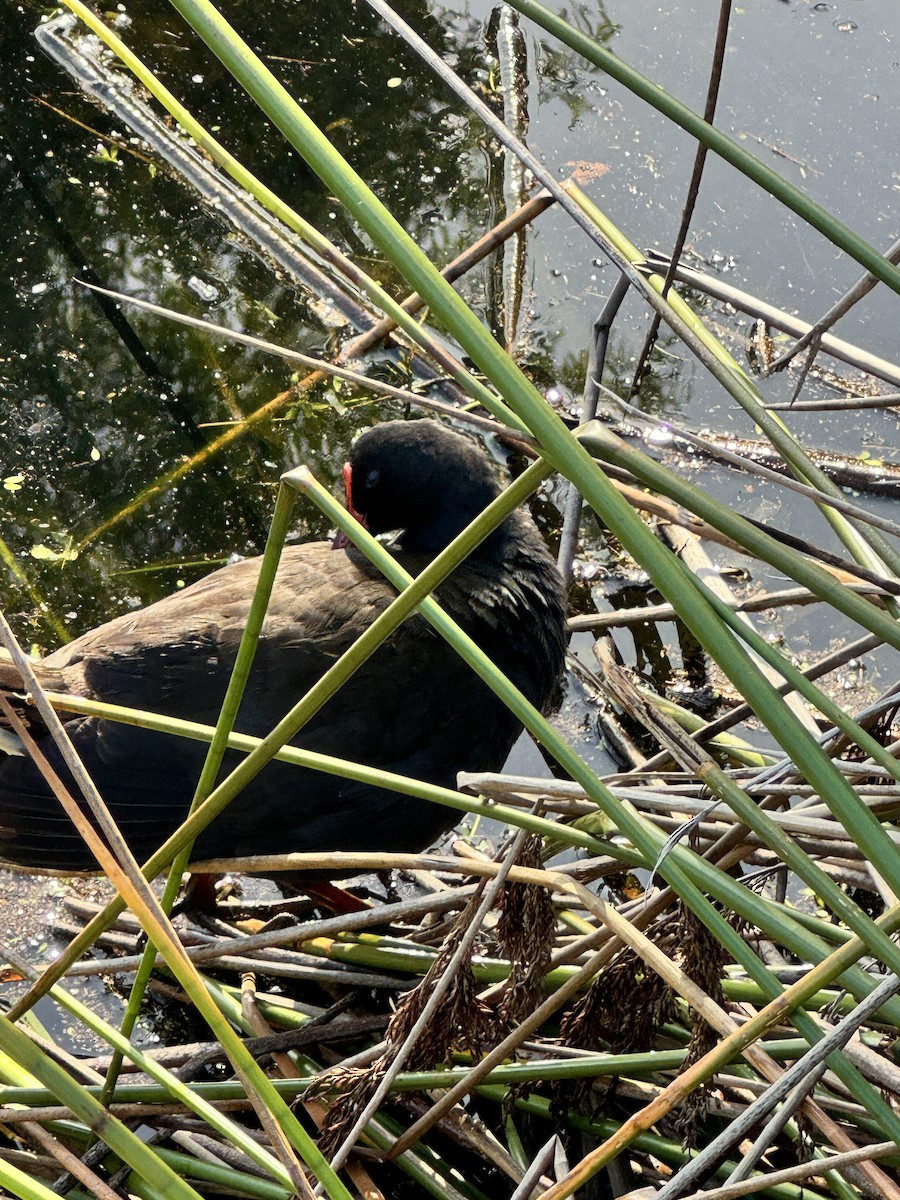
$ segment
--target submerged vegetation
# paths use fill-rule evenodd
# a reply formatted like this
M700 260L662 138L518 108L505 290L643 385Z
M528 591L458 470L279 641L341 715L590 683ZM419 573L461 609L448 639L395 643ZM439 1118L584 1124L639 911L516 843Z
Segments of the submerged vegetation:
M896 656L900 564L891 510L897 468L880 455L900 379L889 345L861 348L835 336L833 325L873 297L896 309L898 247L882 251L811 197L796 159L780 174L752 138L725 135L715 118L731 6L723 0L703 118L611 52L616 24L585 9L561 16L530 0L497 6L485 47L469 18L414 3L407 24L381 0L329 6L330 29L292 8L293 44L251 27L259 13L236 4L232 24L206 0L173 0L172 27L144 10L118 18L72 1L40 27L39 44L94 101L69 96L64 77L6 105L47 106L99 142L79 170L74 149L51 187L11 122L3 135L8 167L31 216L14 235L22 261L55 229L49 280L20 284L20 297L54 314L3 360L11 395L27 358L30 395L10 411L2 541L8 600L0 634L48 728L55 709L122 719L211 743L191 818L143 867L111 826L95 844L113 890L62 899L82 927L57 956L4 943L8 1013L0 1018L0 1185L15 1196L346 1196L527 1197L900 1197L900 1077L894 1054L900 1007ZM394 777L391 786L466 814L463 836L428 854L309 854L204 863L242 874L246 891L203 924L169 920L195 836L272 754L354 779L377 775L365 763L311 762L288 739L414 608L428 619L514 711L542 753L499 774L462 776L455 791ZM265 551L270 578L293 520L307 536L342 528L399 589L388 618L295 706L282 736L261 742L232 729L267 598L262 585L216 729L43 692L19 647L50 646L119 609L162 595L230 555ZM423 409L489 434L517 457L517 481L413 582L331 496L344 448L357 427ZM539 714L443 613L431 593L472 544L529 495L571 586L570 698L555 720ZM580 153L555 172L529 150L529 97L562 106L571 125L606 91L692 146L693 181L664 258L646 255L601 207L606 164ZM820 257L840 251L848 269L842 295L814 296L804 321L742 291L721 225L718 263L691 247L698 198L716 190L722 160L751 182L741 202L792 216ZM528 276L533 231L563 220L577 259L597 263L592 338L533 319L542 286ZM250 880L293 870L348 877L367 908L340 916L273 895ZM860 423L858 445L812 446L794 427L831 408ZM129 347L135 374L116 385L78 378L93 340L99 375L115 338ZM403 128L366 138L360 110L402 89ZM87 190L104 227L74 235L65 219L66 195ZM79 1059L35 1014L47 1010L94 1043ZM114 1022L83 984L110 979L127 1001ZM645 347L617 332L639 303L653 316ZM121 214L147 206L163 219L134 241ZM232 265L240 290L200 259L210 241ZM187 215L201 232L190 242L178 212L188 186L200 197ZM255 131L239 160L225 113ZM248 755L236 772L216 783L228 745ZM158 1012L166 1046L149 1046L144 1021ZM78 355L56 349L57 330L75 331ZM465 215L475 211L486 241L469 236ZM734 312L757 320L751 346ZM99 822L103 800L79 783Z

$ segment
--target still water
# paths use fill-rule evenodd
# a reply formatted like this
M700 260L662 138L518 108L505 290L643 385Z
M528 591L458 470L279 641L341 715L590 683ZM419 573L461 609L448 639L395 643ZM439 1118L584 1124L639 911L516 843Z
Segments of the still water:
M279 362L134 312L119 329L74 279L87 268L105 284L311 353L327 350L344 334L314 295L294 282L148 151L124 124L84 97L75 82L38 50L32 33L47 9L7 5L0 41L3 64L0 224L4 268L0 281L0 452L6 604L22 638L47 648L116 612L167 593L232 555L260 549L279 471L304 458L331 484L352 433L386 410L346 408L329 389L281 410L145 504L140 494L240 419L287 390L292 373ZM225 12L436 262L445 262L503 215L500 156L475 122L362 2L324 6L300 2L266 7L230 4ZM896 145L898 54L891 0L843 0L835 4L796 2L741 6L734 12L719 106L719 124L878 246L886 247L899 232ZM666 248L675 233L693 152L689 140L596 69L522 21L529 144L558 177L587 171L589 195L641 246ZM361 232L171 10L139 1L118 6L120 35L248 166L373 275L402 295L405 290ZM693 263L779 306L814 320L861 272L730 168L710 159L689 243ZM515 335L515 354L541 387L577 396L583 376L588 330L613 282L613 269L552 209L539 218L525 248L524 298ZM708 5L623 2L570 8L577 23L687 103L701 109L714 28ZM663 336L644 404L696 424L753 436L752 428L685 352ZM451 8L414 2L404 14L473 86L490 95L500 77L487 33L490 5ZM868 412L863 427L842 417L797 416L792 425L812 443L884 454L895 444L895 416ZM899 299L881 286L840 325L839 334L889 358L897 342ZM606 382L626 382L647 321L636 299L628 302L615 328ZM461 287L489 322L497 321L496 263L474 270ZM737 350L749 321L697 298ZM706 472L723 496L747 504L745 481ZM820 524L797 505L781 516L816 536ZM298 512L301 535L324 533L314 512ZM768 516L780 501L755 488L752 503ZM775 393L791 387L785 376L767 386Z

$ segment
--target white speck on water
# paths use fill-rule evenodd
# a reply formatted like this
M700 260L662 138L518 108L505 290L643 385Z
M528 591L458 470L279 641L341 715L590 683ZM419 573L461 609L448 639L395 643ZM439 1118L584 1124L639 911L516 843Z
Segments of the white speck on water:
M199 297L203 301L207 303L213 303L217 301L221 298L220 289L209 282L196 275L191 275L187 281L187 287Z

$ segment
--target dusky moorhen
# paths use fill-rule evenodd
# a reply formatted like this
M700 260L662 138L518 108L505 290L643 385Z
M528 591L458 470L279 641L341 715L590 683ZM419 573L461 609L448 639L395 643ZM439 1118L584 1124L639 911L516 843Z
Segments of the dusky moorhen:
M296 736L294 744L454 788L457 771L500 770L520 730L520 723L423 618L413 615ZM240 561L145 609L118 617L44 658L38 673L47 688L214 725L248 611L261 560ZM455 823L455 811L396 793L275 762L269 764L197 839L194 859L305 850L420 851ZM392 600L396 592L359 551L315 542L285 549L236 730L262 737ZM361 435L344 470L349 502L374 534L399 530L395 556L414 575L500 492L492 462L475 442L430 420L384 422ZM537 707L545 710L557 685L565 655L562 580L529 514L512 514L441 586L437 595L447 610ZM67 720L68 732L137 858L147 858L186 816L207 746L91 717ZM14 755L0 764L0 858L26 867L60 871L92 870L94 858L28 758ZM41 745L64 780L71 780L50 738ZM0 669L0 685L22 687L9 664Z

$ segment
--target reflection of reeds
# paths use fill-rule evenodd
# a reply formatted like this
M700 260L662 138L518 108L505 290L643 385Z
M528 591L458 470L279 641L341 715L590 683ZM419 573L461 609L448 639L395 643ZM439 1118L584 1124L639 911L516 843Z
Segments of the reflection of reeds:
M672 524L701 529L799 585L787 597L813 600L868 632L863 646L900 646L896 596L900 557L884 534L845 499L761 399L752 381L657 273L576 187L546 183L776 448L847 547L839 576L812 545L797 546L743 517L595 422L573 435L325 138L205 0L174 1L482 372L477 379L355 267L353 280L503 428L527 440L538 460L415 582L302 468L287 474L276 505L263 580L217 730L45 693L5 626L3 638L46 725L60 735L52 707L124 720L213 743L192 815L141 871L87 781L80 784L104 830L104 841L54 782L119 893L0 1022L0 1095L8 1120L99 1196L109 1188L35 1123L69 1118L64 1136L80 1149L93 1131L157 1196L194 1197L208 1185L266 1197L312 1194L307 1170L332 1198L351 1195L287 1102L314 1087L308 1110L320 1124L330 1104L347 1112L333 1140L343 1161L360 1135L369 1157L391 1156L430 1195L457 1197L453 1141L487 1163L508 1192L526 1175L533 1148L517 1114L550 1115L601 1143L579 1161L533 1182L547 1200L561 1200L618 1157L654 1184L671 1168L664 1196L719 1167L705 1151L695 1167L672 1135L689 1109L695 1144L713 1143L718 1158L736 1157L745 1121L770 1121L730 1187L703 1194L735 1196L776 1183L771 1173L742 1182L759 1155L798 1139L797 1104L824 1160L778 1173L781 1197L806 1180L855 1163L873 1193L896 1198L896 1183L873 1162L900 1141L900 1120L882 1093L900 1091L897 1068L870 1045L845 1045L854 1030L895 1030L900 1023L899 976L898 763L890 741L897 700L891 691L857 714L812 682L826 667L805 669L736 613L745 603L711 588L650 530L636 509L653 505ZM635 683L610 652L598 678L634 746L635 767L602 779L558 730L533 709L444 615L430 594L447 571L554 470L565 477L666 602L606 623L672 621L689 632L760 726L750 739L714 738L732 721L703 722ZM286 761L388 786L518 828L515 842L493 858L471 845L449 855L297 855L227 864L246 871L401 871L418 893L360 913L263 929L177 936L167 917L195 834L275 755ZM414 608L431 622L509 704L568 781L476 778L474 796L290 748L289 738ZM294 497L293 488L351 535L401 592L391 608L262 742L230 732ZM893 288L897 269L756 161L532 0L515 4L735 163ZM230 1061L237 1080L216 1083L181 1081L160 1059L190 1050L143 1054L129 1040L153 967L164 967L211 1029L212 1041L196 1053ZM51 985L58 1002L113 1049L78 1082L15 1023ZM279 396L160 479L82 540L81 548L325 378L323 370ZM138 975L122 1032L116 1031L59 986L61 978L115 970ZM152 943L142 956L130 925L113 945L128 955L117 964L83 957L128 906ZM124 1123L187 1113L175 1145L148 1145ZM49 1197L57 1194L0 1157L0 1183L15 1195ZM587 1115L549 1084L615 1077L617 1088L581 1087L576 1101L607 1110ZM541 867L533 854L536 840L592 857ZM246 755L228 779L215 783L227 745ZM812 1049L824 1037L831 1077L823 1087ZM161 904L145 882L174 862ZM243 995L199 969L247 976ZM281 995L257 993L255 973L279 979ZM121 1070L126 1059L155 1082L131 1084ZM845 1020L836 1030L816 1014L826 1003ZM7 963L29 981L38 973L10 952ZM760 890L745 885L745 867L761 867ZM875 961L889 971L880 987L866 968ZM826 912L801 907L804 885ZM793 1087L778 1122L767 1112ZM860 1194L833 1174L836 1195ZM386 997L403 997L389 1026ZM272 1053L280 1081L257 1060ZM238 1118L250 1106L263 1132ZM356 1163L355 1186L375 1186ZM608 890L602 899L586 884L599 878ZM857 1138L891 1138L858 1150ZM316 998L301 1007L286 991ZM784 1057L803 1064L785 1075Z

